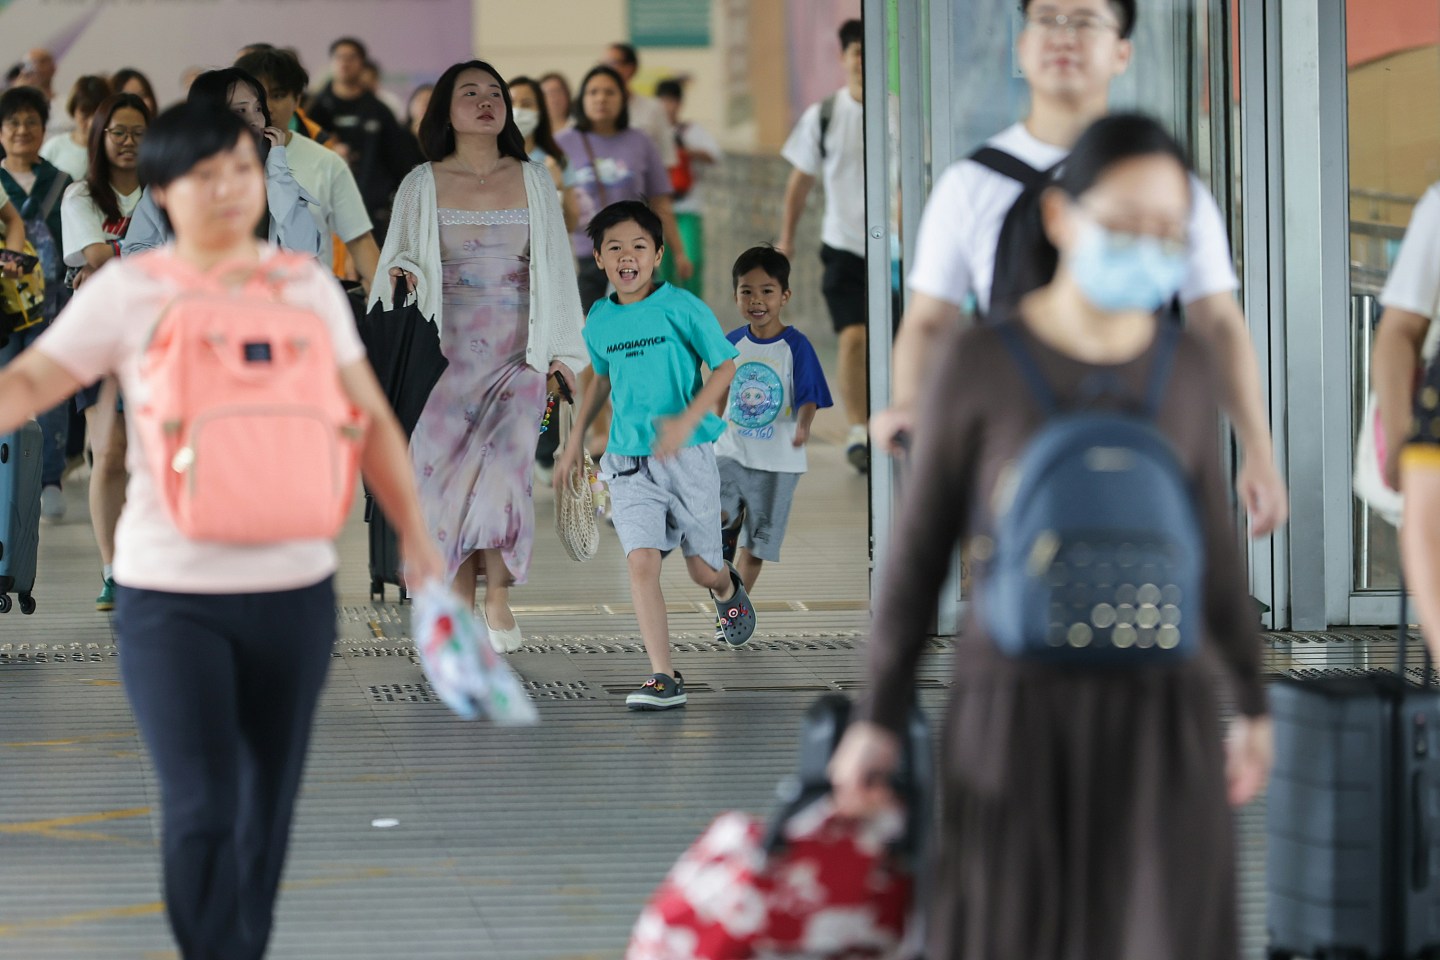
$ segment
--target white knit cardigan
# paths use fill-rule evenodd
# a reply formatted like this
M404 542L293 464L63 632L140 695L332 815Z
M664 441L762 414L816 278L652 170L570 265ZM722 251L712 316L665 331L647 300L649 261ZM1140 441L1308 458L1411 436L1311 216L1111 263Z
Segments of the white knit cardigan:
M571 243L551 174L544 165L528 161L523 163L530 225L530 314L526 364L544 374L553 360L560 360L577 373L590 363L581 332L583 317ZM369 302L392 310L394 286L388 275L391 268L400 267L417 277L416 296L421 314L442 326L441 257L436 189L432 165L426 162L413 170L399 187Z

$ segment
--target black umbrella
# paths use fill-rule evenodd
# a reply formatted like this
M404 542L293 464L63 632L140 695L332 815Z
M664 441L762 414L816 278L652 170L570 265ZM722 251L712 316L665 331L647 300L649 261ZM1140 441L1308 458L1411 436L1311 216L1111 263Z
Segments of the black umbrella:
M439 332L436 323L421 316L417 302L407 304L409 289L407 278L403 276L397 281L393 309L386 311L379 305L359 320L358 327L371 365L407 436L412 434L430 394L449 363L441 351ZM377 277L378 282L386 282L389 277Z

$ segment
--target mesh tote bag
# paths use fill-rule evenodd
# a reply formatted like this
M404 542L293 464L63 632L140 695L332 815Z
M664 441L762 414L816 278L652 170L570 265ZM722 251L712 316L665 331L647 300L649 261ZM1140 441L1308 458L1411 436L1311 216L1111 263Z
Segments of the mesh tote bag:
M591 559L598 553L600 539L597 496L591 484L596 472L594 463L590 456L582 451L582 461L578 468L562 480L555 493L556 527L559 538L571 558L582 563ZM574 425L574 403L560 403L556 412L559 449L564 449Z

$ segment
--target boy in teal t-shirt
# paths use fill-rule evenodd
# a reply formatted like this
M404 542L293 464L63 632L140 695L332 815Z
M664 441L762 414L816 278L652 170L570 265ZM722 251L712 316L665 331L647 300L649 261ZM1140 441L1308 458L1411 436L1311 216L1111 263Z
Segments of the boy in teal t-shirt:
M660 219L645 203L630 201L610 205L595 216L587 229L595 248L594 257L617 292L593 304L583 333L597 378L581 404L577 425L555 463L554 480L558 492L578 466L586 430L609 399L614 411L601 475L609 482L615 528L627 557L632 597L654 675L626 699L631 710L663 710L685 705L684 679L672 666L665 601L659 584L662 559L671 551L681 547L693 582L709 589L717 610L717 635L736 647L748 641L755 630L755 615L738 573L722 557L719 475L713 445L726 426L714 412L725 398L734 375L737 350L726 339L714 314L693 294L653 278L663 255L663 229ZM701 364L711 369L709 380L701 378Z

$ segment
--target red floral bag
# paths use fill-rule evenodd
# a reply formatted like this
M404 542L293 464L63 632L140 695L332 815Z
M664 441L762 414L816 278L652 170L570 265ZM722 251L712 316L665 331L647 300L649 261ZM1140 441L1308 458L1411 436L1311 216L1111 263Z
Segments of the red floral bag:
M822 798L787 822L784 845L773 856L766 853L766 824L742 812L722 815L682 857L656 891L635 926L625 960L731 960L796 954L829 960L856 960L888 956L901 944L910 910L913 880L891 852L891 845L904 829L903 815L861 823L836 817L829 798Z

